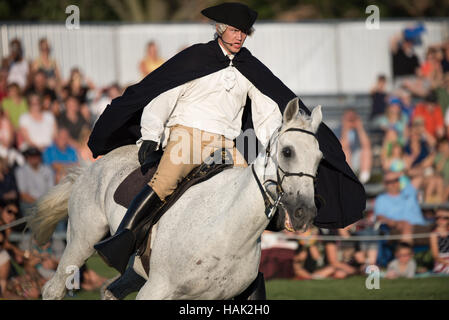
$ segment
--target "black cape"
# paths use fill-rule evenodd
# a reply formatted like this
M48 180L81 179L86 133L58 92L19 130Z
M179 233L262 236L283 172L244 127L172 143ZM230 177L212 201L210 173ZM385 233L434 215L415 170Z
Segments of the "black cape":
M140 121L143 109L149 102L162 93L187 82L207 75L225 68L229 65L229 59L223 53L217 41L213 40L207 43L194 45L180 52L151 73L138 83L127 88L123 95L113 100L107 107L96 123L87 144L95 157L105 154L114 149L127 144L134 144L141 137L140 128ZM362 218L362 214L366 205L366 197L364 188L346 162L340 142L328 127L322 122L316 134L324 157L319 166L315 193L325 200L319 207L317 216L314 222L316 226L324 228L342 228ZM233 65L258 89L277 103L282 114L289 100L297 96L288 88L264 65L244 47L234 56ZM242 131L252 127L251 110L247 102L242 121ZM300 99L300 106L306 113L311 114Z

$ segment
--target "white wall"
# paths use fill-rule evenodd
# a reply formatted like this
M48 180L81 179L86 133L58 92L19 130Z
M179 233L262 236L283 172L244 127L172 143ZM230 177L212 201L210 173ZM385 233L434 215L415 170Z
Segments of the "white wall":
M254 36L248 38L246 46L282 80L294 91L299 94L342 94L368 92L379 73L391 75L390 58L388 49L389 39L411 22L403 21L381 21L379 30L367 30L364 21L348 22L335 22L281 23L256 23ZM138 64L144 53L146 43L151 39L157 42L161 56L167 59L184 47L199 42L206 42L213 38L213 26L206 24L86 24L81 22L80 30L67 30L63 24L0 24L0 51L4 57L8 52L8 42L16 36L23 41L26 57L33 60L38 54L38 39L44 36L48 38L53 49L53 54L59 63L64 77L68 76L71 68L77 66L98 85L107 85L117 80L124 86L140 80ZM424 45L442 41L448 33L448 23L440 21L426 22L427 31L423 38ZM416 48L421 60L424 55L423 48Z

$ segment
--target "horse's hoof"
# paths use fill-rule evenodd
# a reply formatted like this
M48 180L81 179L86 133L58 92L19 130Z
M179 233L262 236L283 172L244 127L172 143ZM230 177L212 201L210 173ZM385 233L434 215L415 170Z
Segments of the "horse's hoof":
M103 293L102 291L102 300L118 300L110 291L106 289Z
M114 277L105 281L101 287L100 290L101 296L101 300L118 300L107 288L108 286L120 277L120 275L118 275Z
M48 281L47 282L43 287L42 290L42 299L45 300L61 300L64 298L65 294L65 286L61 286L53 283L53 279Z

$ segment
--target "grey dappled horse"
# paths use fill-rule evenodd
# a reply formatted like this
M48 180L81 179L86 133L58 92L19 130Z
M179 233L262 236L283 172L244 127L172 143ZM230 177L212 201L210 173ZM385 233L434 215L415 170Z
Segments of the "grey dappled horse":
M310 117L299 111L298 100L294 98L287 106L283 115L283 124L270 138L270 153L260 153L252 167L227 169L206 181L190 188L165 214L159 221L152 236L152 249L149 275L146 275L138 257L134 265L136 272L148 280L139 292L136 299L229 299L238 295L250 285L257 276L260 257L260 236L269 223L263 193L268 194L272 204L279 196L275 184L282 181L283 196L278 201L288 214L280 216L283 224L285 218L296 230L310 225L316 214L313 177L316 173L322 154L314 134L322 120L321 106L314 108ZM44 285L43 299L63 299L66 291L66 280L74 266L80 267L95 251L93 246L110 232L114 233L127 210L114 202L113 195L119 184L139 165L136 145L127 145L114 150L92 164L79 167L38 201L35 214L30 223L34 238L41 244L49 240L58 222L68 215L67 245L54 276ZM257 181L263 183L271 179L272 183L266 183L262 193Z

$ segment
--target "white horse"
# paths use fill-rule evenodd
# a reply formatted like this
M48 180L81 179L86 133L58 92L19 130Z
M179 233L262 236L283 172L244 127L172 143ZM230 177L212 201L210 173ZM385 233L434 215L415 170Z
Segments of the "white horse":
M313 134L317 129L322 120L321 106L314 108L310 117L299 111L298 100L294 98L287 106L283 116L283 124L270 139L270 153L260 153L252 167L227 169L206 181L190 188L164 215L159 222L153 239L149 276L137 262L134 267L139 274L148 280L139 292L136 299L229 299L236 296L248 287L257 276L260 257L260 236L269 223L263 196L255 177L263 183L269 179L282 183L284 194L279 203L289 215L281 214L282 222L288 218L295 229L307 227L316 215L313 179L322 156L318 142ZM68 176L39 201L33 218L29 224L38 243L44 243L49 240L58 221L68 215L67 245L54 276L44 285L43 299L63 299L66 291L66 280L73 270L73 266L80 267L95 251L92 246L106 236L109 230L113 235L127 210L114 202L113 195L120 183L134 170L138 167L137 146L131 145L119 148L109 153L91 165L82 167ZM277 197L276 184L269 184L264 190L274 201ZM288 175L301 172L306 175Z

